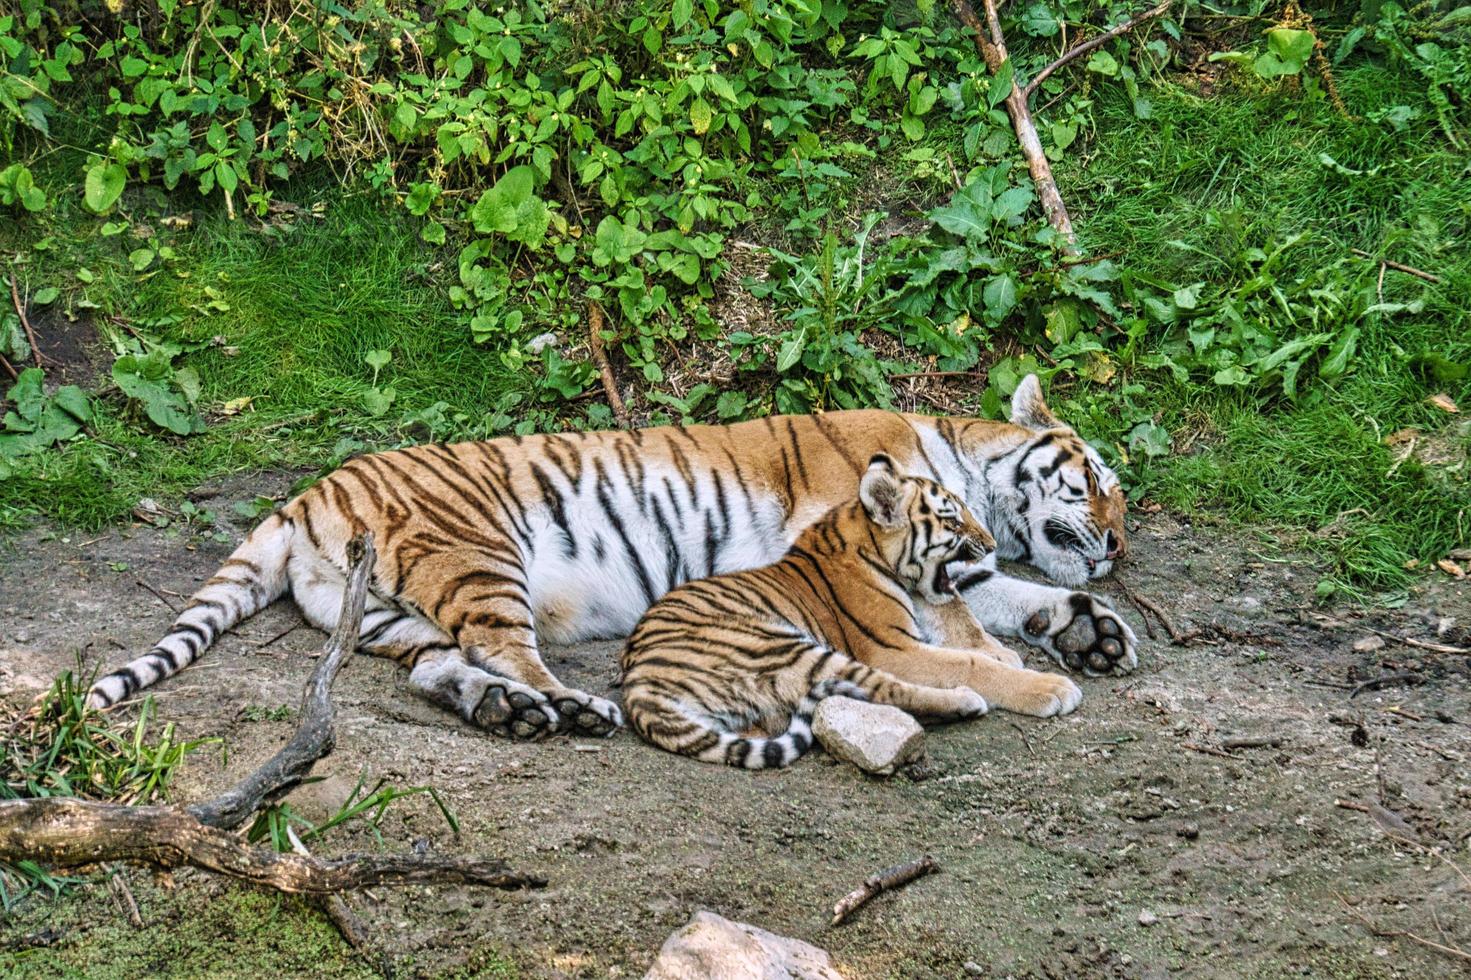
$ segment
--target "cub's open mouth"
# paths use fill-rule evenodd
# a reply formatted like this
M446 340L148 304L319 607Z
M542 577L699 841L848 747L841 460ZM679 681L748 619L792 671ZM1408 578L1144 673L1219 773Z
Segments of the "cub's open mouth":
M954 586L953 581L948 574L946 563L942 562L937 566L933 581L933 592L938 595L947 593L953 591Z

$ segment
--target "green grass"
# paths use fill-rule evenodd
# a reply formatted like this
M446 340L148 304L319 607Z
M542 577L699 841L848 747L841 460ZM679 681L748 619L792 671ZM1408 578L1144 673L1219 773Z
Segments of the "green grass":
M1457 473L1396 460L1381 439L1406 426L1434 435L1451 419L1425 402L1440 390L1471 409L1471 386L1428 379L1410 363L1421 352L1471 362L1471 165L1426 124L1396 132L1387 124L1340 118L1326 102L1229 81L1208 99L1166 81L1152 90L1153 118L1138 120L1120 91L1101 86L1093 110L1093 142L1075 144L1055 169L1083 240L1140 278L1163 285L1239 282L1246 274L1240 253L1305 234L1291 260L1303 268L1341 267L1342 274L1372 288L1378 265L1349 256L1353 247L1432 271L1438 286L1392 271L1382 282L1385 301L1426 301L1419 315L1368 318L1351 371L1332 383L1311 379L1294 401L1123 367L1126 380L1144 386L1127 395L1082 384L1058 389L1059 407L1092 438L1119 444L1143 414L1172 431L1175 450L1163 459L1132 458L1124 469L1135 491L1187 512L1291 531L1328 559L1334 582L1375 590L1401 588L1408 558L1428 563L1467 543L1471 509L1464 468ZM420 243L415 221L376 197L322 183L297 185L286 198L324 211L277 235L201 210L188 231L168 231L156 217L189 205L147 190L136 200L131 229L108 239L74 201L0 232L0 245L21 249L49 230L57 244L33 255L23 274L30 289L57 284L64 305L83 296L147 334L196 347L186 357L201 377L208 432L184 440L152 430L115 392L104 393L90 437L40 457L0 485L0 525L23 523L38 513L71 525L96 526L124 517L143 495L166 500L228 473L265 468L327 469L351 451L431 438L477 436L501 395L535 388L531 372L511 372L492 350L475 345L446 295L456 280L453 252ZM1386 69L1361 64L1338 73L1345 100L1361 118L1398 103L1424 106L1424 89ZM853 168L894 173L883 185L902 213L941 192L949 175L902 163L903 146ZM149 230L179 253L173 267L138 278L127 258ZM374 375L363 358L374 348L393 352L378 384L395 388L397 400L380 419L363 405ZM874 208L861 177L832 183L833 215ZM940 152L959 135L937 120L924 143ZM37 164L38 174L77 166L61 152ZM227 419L218 409L239 398L253 398L251 411ZM448 406L427 426L415 417L440 401ZM1346 176L1320 163L1320 153L1362 174ZM87 287L76 280L83 266L96 277ZM229 309L206 312L210 298Z
M1426 300L1420 315L1369 318L1350 372L1332 384L1315 380L1296 400L1259 398L1204 383L1177 384L1158 373L1136 376L1148 389L1135 397L1173 431L1177 448L1196 435L1190 451L1138 465L1139 490L1180 509L1310 532L1301 539L1329 559L1338 582L1385 590L1406 583L1405 560L1433 561L1466 544L1471 530L1471 488L1466 469L1448 472L1409 460L1397 467L1382 437L1411 426L1471 450L1471 438L1425 399L1441 391L1471 409L1471 384L1428 378L1410 363L1416 354L1434 351L1455 362L1471 362L1471 162L1448 145L1438 131L1419 126L1401 132L1365 120L1344 120L1322 101L1226 88L1210 99L1167 85L1153 92L1153 119L1135 119L1126 100L1104 94L1097 109L1097 138L1080 167L1075 156L1058 167L1062 190L1085 242L1097 253L1120 253L1119 263L1160 283L1236 282L1242 275L1235 260L1246 246L1267 247L1304 232L1294 261L1324 267L1343 261L1354 247L1432 272L1442 279L1437 286L1391 270L1382 282L1385 301ZM1362 117L1397 103L1422 105L1423 91L1382 69L1366 66L1340 72L1340 86L1351 109ZM1346 271L1375 281L1377 264L1349 258ZM1319 161L1323 153L1364 175L1343 177ZM1095 413L1097 434L1120 439L1105 413ZM1085 413L1092 395L1085 391L1074 399Z
M306 186L294 200L323 205L323 218L299 217L293 230L276 235L214 213L201 214L194 229L159 234L179 255L174 265L138 281L126 258L141 242L130 233L102 238L97 220L62 208L46 219L58 245L35 256L24 276L32 291L47 283L64 289L58 309L83 297L147 336L198 347L186 360L202 377L201 406L210 424L206 433L183 440L160 432L139 417L115 388L102 396L91 437L29 461L19 475L0 482L0 522L16 523L37 512L72 525L97 526L125 515L142 496L173 497L211 478L245 469L326 466L348 451L443 435L440 429L474 432L504 392L529 388L529 379L512 377L493 352L475 345L446 297L454 276L453 255L419 242L414 220L366 195ZM375 348L392 352L378 383L397 392L390 410L379 419L363 403L374 379L364 355ZM220 413L227 401L252 398L249 411L230 417ZM126 338L126 326L98 317L100 331ZM427 423L415 417L438 403L448 406ZM77 284L79 267L97 277L89 287ZM159 229L154 219L141 213L133 223ZM217 299L229 309L207 311L209 300ZM33 227L17 236L39 237Z

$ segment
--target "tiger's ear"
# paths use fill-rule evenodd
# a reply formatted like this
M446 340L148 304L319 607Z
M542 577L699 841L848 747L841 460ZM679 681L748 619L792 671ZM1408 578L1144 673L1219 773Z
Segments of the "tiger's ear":
M900 515L902 497L899 476L892 459L888 455L880 453L872 457L867 471L860 482L859 497L866 514L881 527L892 528L900 526L903 522Z
M1012 400L1010 420L1013 424L1034 431L1042 431L1063 426L1053 414L1042 396L1039 380L1035 374L1029 374L1024 378L1015 391Z

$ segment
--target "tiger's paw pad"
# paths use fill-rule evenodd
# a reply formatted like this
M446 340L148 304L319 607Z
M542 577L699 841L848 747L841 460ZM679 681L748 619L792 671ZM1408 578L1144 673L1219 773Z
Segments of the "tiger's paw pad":
M484 693L469 719L478 726L503 737L524 740L538 739L557 729L561 717L545 696L531 688L508 681L498 680L487 685Z
M611 701L570 689L551 693L552 704L564 720L560 730L575 734L596 737L611 737L623 724L623 715L621 709Z
M1061 665L1090 677L1127 674L1137 666L1137 640L1131 627L1102 599L1083 592L1074 592L1054 607L1039 609L1026 622L1022 635L1028 643L1044 650Z

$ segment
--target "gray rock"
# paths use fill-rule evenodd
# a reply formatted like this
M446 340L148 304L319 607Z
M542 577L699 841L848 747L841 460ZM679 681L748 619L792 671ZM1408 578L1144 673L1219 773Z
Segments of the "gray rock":
M1157 915L1150 910L1146 909L1141 911L1138 916L1138 924L1146 928L1151 927L1158 923L1159 919Z
M690 922L669 936L643 980L843 980L826 951L801 941L783 937L747 924L735 922L708 911L695 912Z
M878 775L890 775L901 766L920 759L924 753L924 734L920 725L907 713L896 707L866 702L842 696L825 698L818 706L813 720L813 733L816 739L831 756L850 763L867 772Z

